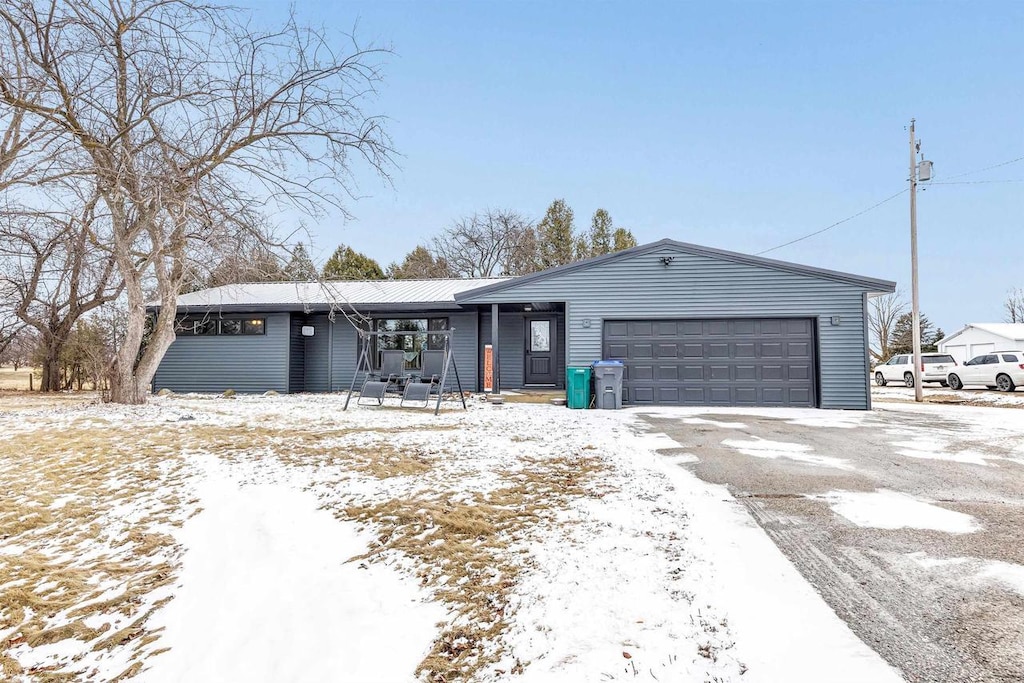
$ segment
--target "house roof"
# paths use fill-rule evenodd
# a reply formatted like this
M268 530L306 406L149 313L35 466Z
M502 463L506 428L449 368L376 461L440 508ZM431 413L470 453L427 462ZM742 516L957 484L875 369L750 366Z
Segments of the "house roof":
M1024 323L970 323L953 333L943 338L939 343L945 343L972 328L981 330L1006 339L1015 341L1024 340Z
M178 308L244 310L297 310L326 308L339 305L386 308L398 305L437 305L441 307L455 307L455 294L462 291L498 284L507 278L479 278L475 279L438 279L404 280L246 283L225 285L180 295L177 300ZM151 302L149 307L158 307L160 302Z
M687 243L665 238L655 242L557 267L460 292L455 296L456 302L468 301L479 296L492 294L527 283L597 266L612 261L640 255L669 247L681 252L805 275L818 278L837 281L865 288L874 293L887 293L895 291L895 282L755 256Z

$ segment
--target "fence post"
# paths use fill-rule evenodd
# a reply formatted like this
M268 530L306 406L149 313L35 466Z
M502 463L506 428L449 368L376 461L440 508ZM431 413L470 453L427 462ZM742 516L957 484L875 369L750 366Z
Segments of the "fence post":
M30 392L34 391L33 384L34 376L33 378L33 373L30 369L29 373L29 390Z

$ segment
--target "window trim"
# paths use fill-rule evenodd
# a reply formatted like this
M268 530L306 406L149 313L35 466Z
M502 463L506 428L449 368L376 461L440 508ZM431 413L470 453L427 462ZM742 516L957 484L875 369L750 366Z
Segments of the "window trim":
M235 316L220 318L205 316L201 318L185 315L175 320L175 337L209 337L213 336L236 337L266 336L266 316ZM238 332L225 332L223 322L239 322ZM256 323L258 321L255 332L252 323ZM203 331L196 331L203 325ZM213 326L211 330L205 326Z

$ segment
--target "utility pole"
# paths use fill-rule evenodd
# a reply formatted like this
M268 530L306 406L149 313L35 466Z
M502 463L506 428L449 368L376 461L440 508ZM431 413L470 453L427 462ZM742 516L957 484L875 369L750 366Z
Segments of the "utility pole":
M915 397L916 402L923 402L923 393L921 383L921 348L918 261L916 202L917 176L915 126L915 119L911 119L909 131L910 189L910 228L912 272L912 327L913 349L913 370Z
M911 119L909 130L910 214L911 257L912 265L912 327L913 349L913 371L915 395L915 402L923 402L923 395L921 381L921 340L919 294L918 255L917 235L916 194L918 182L931 180L932 162L922 159L919 166L914 156L920 149L920 141L915 139L915 119Z

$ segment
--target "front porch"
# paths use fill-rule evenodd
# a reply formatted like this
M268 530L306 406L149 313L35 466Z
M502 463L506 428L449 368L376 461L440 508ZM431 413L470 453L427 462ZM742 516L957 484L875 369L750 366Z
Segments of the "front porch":
M493 356L494 390L499 393L502 389L535 389L564 390L566 366L565 304L561 302L525 302L494 304L479 307L479 329L478 336L480 345L478 375L484 389L485 357L484 347L491 344Z

